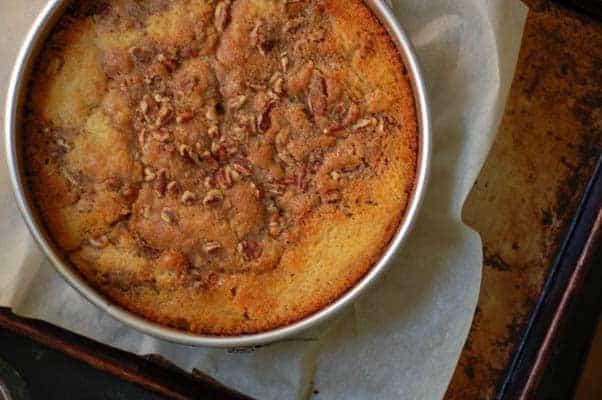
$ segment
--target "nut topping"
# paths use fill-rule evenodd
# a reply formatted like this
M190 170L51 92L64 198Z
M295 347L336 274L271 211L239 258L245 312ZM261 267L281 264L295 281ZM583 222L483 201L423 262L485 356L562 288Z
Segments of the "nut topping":
M184 204L189 205L193 203L196 199L196 195L193 193L189 191L185 191L182 196L181 198L181 202Z
M228 106L231 110L235 110L239 109L243 106L247 99L247 96L243 95L239 95L232 99L228 102Z
M250 162L246 159L244 158L238 158L233 161L232 166L233 169L242 175L247 177L252 175L252 166Z
M220 1L217 5L215 10L214 19L214 25L216 29L221 34L225 29L229 21L230 13L230 1Z
M210 190L204 198L203 200L203 204L206 205L212 204L222 200L223 199L223 195L221 191L219 190L213 189L215 190Z
M206 176L204 180L204 186L208 189L214 189L215 187L215 182L213 176Z
M327 108L327 95L326 82L324 78L318 74L314 73L314 74L309 87L308 100L308 105L311 112L315 117L321 117L325 116Z
M168 72L172 72L176 69L176 65L175 62L169 59L162 53L160 53L157 57L157 61L158 61L165 67Z
M268 227L269 234L273 237L277 237L281 232L281 219L279 215L275 214L271 215L270 220Z
M99 249L105 248L109 243L108 237L105 235L101 235L103 236L93 237L89 238L88 240L90 244L91 245L96 248Z
M217 125L213 125L208 128L208 134L212 139L216 139L219 135L219 128Z
M179 124L181 124L189 121L193 119L194 115L193 112L189 111L184 111L180 113L179 113L177 117L176 118L176 122Z
M230 174L225 171L227 170L223 168L219 170L218 171L215 176L215 179L218 185L221 189L226 189L231 188L233 183L232 178Z
M176 216L173 210L167 207L166 207L162 209L160 216L163 221L169 224L173 224L176 220Z
M218 115L215 104L214 104L208 108L205 115L206 115L207 120L214 122L218 120Z
M152 137L156 140L160 142L166 142L168 141L170 137L170 133L164 128L159 128L157 131L153 132Z
M179 186L177 182L176 181L172 181L167 184L166 191L172 195L177 195L179 192Z
M163 169L158 172L157 178L154 184L154 187L155 191L159 197L163 197L165 195L167 183L167 173L165 169Z
M354 130L359 130L369 126L372 125L372 119L368 118L362 118L364 119L360 119L352 128Z
M342 198L340 191L335 189L336 190L331 190L327 192L324 196L324 200L328 203L335 203L341 200Z
M183 157L191 157L191 153L192 155L193 153L191 146L184 144L182 144L178 146L178 150L179 154Z
M216 252L221 249L222 246L218 243L214 241L209 241L203 245L203 251L208 254L212 254Z
M257 200L261 199L261 192L260 190L255 183L251 182L250 185L251 189L252 189L255 196Z
M238 244L237 248L239 252L243 255L244 259L248 261L254 260L260 257L262 253L262 248L260 244L254 240L244 240Z
M148 167L144 168L144 181L149 182L155 180L156 176L152 168Z
M282 70L285 74L288 70L289 62L289 57L288 59L287 53L283 53L281 57L281 64Z

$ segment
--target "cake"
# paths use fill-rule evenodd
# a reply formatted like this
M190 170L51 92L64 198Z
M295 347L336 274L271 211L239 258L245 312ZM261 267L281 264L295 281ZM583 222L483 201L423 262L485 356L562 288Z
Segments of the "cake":
M48 232L74 269L104 297L130 311L156 323L197 334L236 335L260 332L291 324L327 306L353 287L377 262L399 227L415 184L417 156L417 119L410 82L394 43L368 7L361 0L149 0L75 1L60 19L38 56L31 78L23 126L25 162L30 190Z

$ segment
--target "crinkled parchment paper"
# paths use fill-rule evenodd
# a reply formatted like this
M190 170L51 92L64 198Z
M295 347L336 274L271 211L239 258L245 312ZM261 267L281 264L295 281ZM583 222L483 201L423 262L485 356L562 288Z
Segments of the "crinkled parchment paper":
M415 46L424 71L431 102L434 132L434 152L431 180L423 209L411 237L392 268L380 282L337 319L304 336L243 353L219 349L192 348L171 344L139 333L114 320L86 301L61 279L38 249L21 219L14 201L4 160L0 163L0 253L3 261L0 267L0 305L11 307L20 315L40 318L108 344L140 354L158 353L186 369L195 367L234 388L261 399L317 398L322 399L434 399L442 397L450 380L473 318L481 279L482 253L479 236L461 222L461 208L485 159L496 132L513 75L526 14L526 7L516 0L393 0L393 9ZM0 66L0 99L3 105L10 70L27 29L44 4L44 0L3 0L0 4L0 50L3 62Z

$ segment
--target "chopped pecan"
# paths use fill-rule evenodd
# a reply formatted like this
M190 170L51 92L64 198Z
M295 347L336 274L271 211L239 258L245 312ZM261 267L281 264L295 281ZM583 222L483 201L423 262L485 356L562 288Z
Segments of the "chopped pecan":
M375 117L371 117L367 118L363 118L358 121L353 125L352 129L355 130L359 130L369 126L375 126L379 123L378 122Z
M273 33L268 24L261 20L259 20L251 32L251 44L258 49L260 53L264 56L274 47L275 41L273 35Z
M204 205L208 205L222 200L223 199L223 195L221 191L216 189L214 189L209 191L205 197L204 196L203 203Z
M225 168L221 168L216 172L215 176L215 180L220 188L222 189L226 189L231 188L233 184L232 177L226 170Z
M280 61L282 70L285 74L288 70L288 69L290 61L287 53L282 53Z
M130 55L135 62L143 63L147 63L151 58L151 54L150 50L141 48L136 46L135 46L129 49L129 51Z
M182 112L181 112L177 115L176 120L177 123L180 124L187 122L193 119L194 115L195 114L191 111L184 111Z
M214 15L214 25L216 29L219 33L222 33L228 25L230 17L230 0L221 1L217 4Z
M345 127L340 124L334 124L324 129L323 132L326 135L337 137L344 137L345 135Z
M71 146L64 138L60 137L56 137L55 141L58 146L66 150L66 151L70 151L71 150Z
M177 182L176 181L172 181L167 184L166 191L172 195L177 195L179 192L179 186Z
M328 203L335 203L341 200L342 196L340 191L336 189L328 191L324 194L323 199Z
M92 237L88 239L89 243L94 247L100 249L104 248L109 245L109 240L107 236L106 235L102 235L97 237Z
M156 125L160 127L171 122L174 116L172 110L167 103L161 103L161 107L160 107L156 121Z
M216 104L211 104L213 105L209 106L207 110L205 115L208 121L215 122L218 120L218 115L216 107Z
M168 72L174 72L177 67L175 62L167 57L163 53L159 53L157 57L157 61L159 61L165 68Z
M241 177L240 173L239 173L234 169L230 166L229 165L225 167L225 174L229 177L232 182L236 182L240 181Z
M208 131L207 132L210 138L215 139L218 137L219 137L219 127L216 125L211 125L208 129Z
M182 196L180 200L181 200L181 203L188 205L192 204L196 199L196 195L193 193L189 191L185 191Z
M172 224L176 221L176 215L174 211L168 207L166 207L162 209L160 216L163 221L167 223Z
M154 171L151 167L145 167L144 170L144 181L149 182L154 181L156 177L156 175Z
M286 188L283 184L275 182L269 182L271 183L266 183L264 186L265 192L271 195L278 196L285 194L284 193Z
M257 126L260 132L265 132L269 130L271 126L271 119L270 114L272 109L274 105L271 101L260 115L259 114Z
M228 108L232 110L236 110L241 108L245 103L247 99L247 96L243 95L238 95L230 100L228 103Z
M352 103L349 107L347 114L343 120L343 125L347 126L350 125L354 124L358 119L360 114L360 110L358 106L356 104Z
M216 252L221 249L222 246L218 243L214 241L209 241L203 245L203 251L208 254L212 254Z
M166 192L167 180L167 173L165 169L161 169L158 173L154 184L154 188L155 192L160 196L158 197L162 197L164 196Z
M170 133L164 128L159 128L159 129L154 132L153 131L152 138L160 142L167 142L170 138Z
M138 189L134 186L130 184L125 184L120 193L123 198L127 201L133 201L137 195L138 193Z
M213 157L209 151L205 151L201 156L202 161L205 162L210 169L214 169L218 167L219 165L218 161Z
M273 87L273 89L275 93L279 95L283 93L284 91L284 82L283 78L279 78L274 82Z
M299 169L297 176L296 184L299 190L303 191L307 190L308 183L306 179L307 175L307 167L304 163Z
M193 151L192 147L186 144L182 144L178 146L178 151L181 156L185 158L192 158L193 152Z
M204 186L208 189L214 189L216 186L215 181L212 175L210 175L205 177L203 182Z
M309 87L308 96L308 105L311 112L315 117L322 117L326 114L327 108L327 92L326 81L320 74L314 73Z
M120 190L122 185L122 182L120 178L113 176L111 177L110 177L105 180L105 184L108 190L114 192L116 192Z
M251 189L252 189L255 196L257 200L261 199L261 191L255 183L251 182L250 185Z
M247 177L252 175L252 165L249 160L245 159L247 158L237 157L239 158L234 159L232 165L232 167L234 170Z
M268 230L269 234L273 237L277 237L281 232L281 219L279 215L278 214L274 214L270 216L270 220L268 226Z
M247 261L255 260L261 256L263 250L260 244L254 240L244 240L238 244L238 250L243 256Z
M308 166L311 172L317 172L317 171L322 163L323 163L324 157L323 153L320 151L314 151L309 155L308 162Z

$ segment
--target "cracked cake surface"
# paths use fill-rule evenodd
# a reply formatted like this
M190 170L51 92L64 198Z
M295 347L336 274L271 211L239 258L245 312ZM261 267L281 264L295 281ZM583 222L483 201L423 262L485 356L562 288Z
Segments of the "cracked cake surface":
M41 52L32 75L24 124L24 152L31 191L49 232L71 263L100 293L129 310L155 322L196 333L227 335L259 332L292 323L330 304L353 286L375 264L397 230L414 186L417 154L417 123L412 91L403 64L388 34L361 0L231 0L76 1L62 17Z

